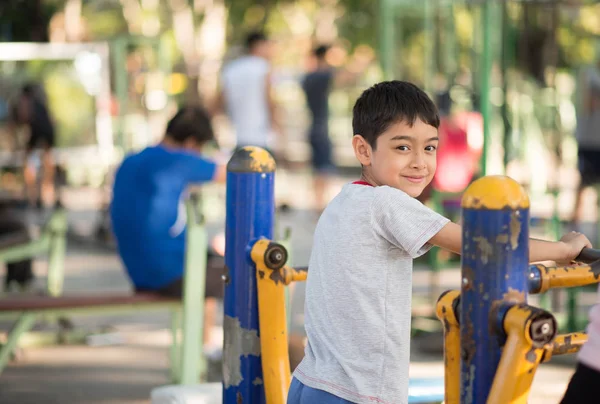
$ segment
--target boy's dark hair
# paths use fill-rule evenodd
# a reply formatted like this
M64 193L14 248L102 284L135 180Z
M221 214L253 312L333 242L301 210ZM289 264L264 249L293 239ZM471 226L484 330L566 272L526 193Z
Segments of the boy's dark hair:
M320 45L313 50L313 53L316 58L320 60L324 59L330 47L329 45Z
M210 141L214 140L214 134L210 119L205 110L200 107L192 106L187 106L181 108L169 122L166 129L166 135L175 142L181 144L190 138L195 139L200 145Z
M248 34L246 38L246 47L248 50L252 50L256 44L267 40L268 39L265 33L261 31L256 31Z
M353 109L353 134L360 134L374 149L377 138L393 124L399 122L404 122L411 127L417 119L438 129L440 121L438 111L433 102L426 93L412 83L394 80L378 83L363 92L356 102Z

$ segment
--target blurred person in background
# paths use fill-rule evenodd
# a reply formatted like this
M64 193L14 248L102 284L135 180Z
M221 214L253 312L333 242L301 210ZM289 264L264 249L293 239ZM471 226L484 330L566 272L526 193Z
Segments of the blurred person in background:
M584 69L580 77L579 84L579 98L577 116L577 124L575 136L578 144L578 164L581 178L579 186L577 190L575 206L573 216L573 222L576 224L580 222L582 218L582 198L584 190L588 187L600 182L600 58L596 66L592 66Z
M335 168L332 157L332 144L329 134L329 96L333 88L355 83L368 64L370 60L366 59L359 67L356 72L351 72L345 69L334 68L326 59L332 46L323 44L318 46L313 50L311 55L314 60L314 66L303 78L301 83L305 96L311 119L310 127L308 133L308 138L311 149L311 163L313 171L313 186L315 198L315 209L320 212L328 204L327 192L329 181L329 176L334 172Z
M13 106L11 121L9 125L13 131L21 127L27 129L29 135L26 147L23 164L26 195L30 205L40 207L44 204L53 204L56 200L54 181L55 167L51 149L55 146L55 129L47 106L39 88L33 84L27 84L22 89ZM41 192L38 193L38 173L41 173Z
M237 148L247 146L257 146L272 151L270 138L272 133L281 134L281 128L277 120L276 104L272 94L271 75L272 43L263 32L251 32L245 39L246 54L228 63L223 69L220 82L220 89L212 113L214 114L224 111L231 122L235 132Z
M141 151L126 157L116 172L113 188L113 197L110 208L110 216L118 252L136 291L149 291L175 297L182 297L184 276L186 221L186 211L184 201L191 187L214 181L224 182L226 177L226 167L206 158L202 155L205 146L215 138L208 114L200 107L185 107L180 109L167 125L166 134L160 144L148 147ZM211 334L216 316L217 300L222 298L224 292L221 278L224 266L221 258L221 265L213 265L209 259L206 276L204 342L205 352L209 358L219 354L220 350Z

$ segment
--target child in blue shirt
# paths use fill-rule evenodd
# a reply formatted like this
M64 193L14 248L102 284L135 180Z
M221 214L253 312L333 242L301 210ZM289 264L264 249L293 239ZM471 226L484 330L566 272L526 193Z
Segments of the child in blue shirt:
M188 186L213 181L225 182L226 166L219 166L214 162L202 156L201 151L204 145L213 140L214 136L209 117L203 109L196 107L185 107L180 109L167 125L166 134L160 144L146 148L140 152L128 156L117 170L114 182L110 216L118 251L136 291L155 291L166 295L177 296L182 295L182 282L184 270L186 214L183 201ZM207 298L210 292L207 287Z

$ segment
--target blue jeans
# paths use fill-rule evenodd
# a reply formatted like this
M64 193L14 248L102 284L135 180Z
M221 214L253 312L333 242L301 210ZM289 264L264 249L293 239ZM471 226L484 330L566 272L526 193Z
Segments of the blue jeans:
M352 402L346 400L324 391L316 389L306 386L294 377L292 380L287 400L287 404L352 404Z

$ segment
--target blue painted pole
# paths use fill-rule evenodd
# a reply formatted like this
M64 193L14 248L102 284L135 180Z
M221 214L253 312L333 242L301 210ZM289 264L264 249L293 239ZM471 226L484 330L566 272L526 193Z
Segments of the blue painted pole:
M460 327L461 335L461 404L482 404L486 402L501 355L504 331L497 329L499 311L503 307L502 303L525 303L528 289L529 219L529 199L522 187L516 181L504 176L488 176L480 179L471 184L464 194L462 199L463 217Z
M226 242L225 261L227 272L225 279L224 312L223 393L223 404L265 404L259 334L256 271L249 254L251 245L262 236L272 240L275 209L274 198L274 183L275 163L269 152L257 147L245 147L235 152L227 165L226 226Z

